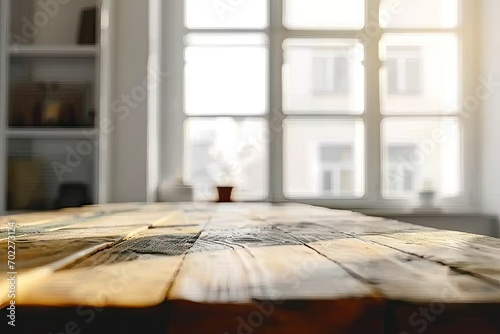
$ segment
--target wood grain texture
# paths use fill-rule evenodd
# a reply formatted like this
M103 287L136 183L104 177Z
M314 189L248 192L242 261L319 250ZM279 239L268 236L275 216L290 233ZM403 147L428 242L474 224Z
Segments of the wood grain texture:
M16 235L28 235L70 227L76 227L81 224L83 225L88 224L89 226L93 225L89 221L108 215L119 213L129 213L137 209L131 206L111 207L105 207L101 208L96 206L91 207L75 208L54 211L38 212L17 214L0 217L0 240L6 239L8 234L8 224L12 222L16 225ZM94 226L103 227L99 223Z
M73 214L53 212L46 212L44 213L40 213L13 215L5 217L0 217L0 240L7 238L8 232L7 226L11 222L15 223L17 235L27 235L61 228L99 215L98 213L87 213Z
M110 228L76 229L59 230L18 237L16 241L15 261L15 269L17 276L18 297L30 289L30 287L38 285L44 277L52 278L55 271L63 268L82 258L109 247L127 237L147 228L147 226L137 227L130 228ZM8 272L13 272L8 267L7 257L9 246L8 240L2 240L0 244L0 257L2 261L0 265L0 305L4 305L8 301L7 297L8 285L6 278Z
M414 301L425 301L440 297L448 292L453 294L454 298L446 301L454 303L480 301L493 301L500 300L500 291L497 286L458 271L453 270L448 266L426 260L414 255L406 254L390 248L356 239L339 239L339 240L315 242L310 244L312 248L360 276L377 288L386 299Z
M48 232L43 232L32 235L17 237L16 242L16 267L17 271L21 271L44 266L57 262L80 251L99 245L106 244L113 244L127 237L147 228L147 226L136 226L131 228L104 228L82 229L66 229ZM6 258L8 246L8 241L0 241L0 254L2 254L2 259ZM7 262L3 260L0 264L0 270L7 271Z
M498 239L461 232L436 230L431 232L413 233L397 233L388 235L364 236L363 239L389 247L407 254L412 254L431 261L441 263L453 269L471 274L477 277L490 282L500 287L500 240Z
M171 222L176 220L177 216L181 213L177 211L173 211L166 213L146 213L138 211L131 211L129 212L120 212L103 215L82 221L71 225L71 228L81 228L104 227L133 226L146 226L150 227L161 226L172 224Z
M161 309L162 314L155 313L155 320L162 332L175 333L414 333L423 328L421 308L445 310L434 321L426 320L429 334L471 328L473 321L481 321L480 330L485 333L496 332L499 327L494 315L500 306L500 240L466 233L437 230L396 221L366 216L352 211L333 210L297 204L272 205L265 203L172 203L164 204L124 203L4 217L0 222L15 218L19 228L18 243L19 278L17 304L34 308L83 306L101 309ZM0 256L6 258L6 240L0 240Z
M23 289L19 296L18 301L26 305L76 306L83 305L95 307L151 307L162 303L185 254L197 239L201 229L194 227L178 228L153 228L141 231L120 242L97 253L77 260L63 270L58 271L38 282L38 284L30 289Z

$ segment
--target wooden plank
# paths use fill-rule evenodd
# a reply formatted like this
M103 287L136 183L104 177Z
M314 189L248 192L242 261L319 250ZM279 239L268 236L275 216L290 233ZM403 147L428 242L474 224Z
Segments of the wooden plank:
M357 276L370 283L374 286L387 298L418 301L429 299L447 289L460 296L456 301L500 300L499 289L485 281L477 279L469 275L454 271L449 267L388 247L357 239L356 235L362 232L369 236L380 228L381 222L375 219L377 226L372 227L360 224L363 228L352 234L336 232L335 224L319 225L312 223L288 224L278 224L274 226L323 255L334 261ZM389 222L387 229L401 230L401 224L397 223L393 227ZM362 223L371 219L361 218Z
M38 225L49 224L53 225L59 223L73 220L86 215L86 213L78 212L79 213L62 212L56 211L47 212L27 213L23 214L11 215L0 217L0 228L6 228L9 222L15 222L17 227L34 227ZM95 215L95 213L91 213L91 215Z
M391 235L405 230L415 233L419 229L413 229L411 225L383 220L367 218L355 219L347 224L339 220L332 221L319 228L317 224L310 223L294 224L281 224L276 226L304 242L316 250L376 287L387 301L396 300L412 301L404 304L390 302L385 308L385 333L422 333L423 331L435 333L454 332L469 332L474 328L483 333L499 333L500 325L497 314L500 298L500 287L462 272L454 270L448 266L431 261L388 247L357 239L373 235L385 231L384 235ZM331 238L337 229L353 238ZM488 245L497 247L497 241L486 238ZM437 232L430 229L426 231Z
M189 211L200 211L201 208L204 207L204 204L198 203L172 203L153 203L143 204L142 206L138 207L138 211L145 212L162 212L181 211L185 211L186 209Z
M15 267L14 269L8 267L7 257L8 241L0 241L0 252L2 261L0 266L0 305L4 304L7 300L8 283L6 279L8 272L16 271L18 291L27 291L31 287L36 286L42 278L51 276L53 272L69 265L81 258L88 256L148 227L136 227L132 228L106 228L63 230L42 233L34 235L18 237L15 242L16 246Z
M68 229L48 232L44 232L33 235L18 237L16 241L16 267L18 271L30 269L47 265L58 261L78 251L98 245L104 244L115 243L128 236L146 228L146 226L123 228L104 228L82 229ZM2 257L6 257L8 245L8 241L0 241L0 250ZM7 263L4 261L0 263L0 271L7 271Z
M444 291L450 290L455 295L459 295L454 302L477 301L489 301L500 300L500 291L499 287L483 280L475 278L470 275L454 271L451 267L431 261L415 255L405 253L397 249L363 240L363 238L371 238L375 231L382 229L392 231L388 235L392 235L408 225L397 222L388 222L386 227L382 227L385 222L362 217L359 224L360 228L353 234L353 228L344 227L351 233L336 232L339 222L335 222L324 225L310 223L279 225L274 226L339 264L378 288L386 298L417 301L428 300L434 296L438 296ZM364 224L371 221L376 222L374 227ZM355 221L349 224L358 226Z
M128 211L141 209L149 205L149 204L142 202L127 202L125 203L112 203L98 204L88 205L83 207L84 210L104 210L108 212L119 211L124 210Z
M354 236L357 236L373 234L411 232L431 232L436 230L431 228L382 218L378 217L360 216L352 216L348 217L342 217L339 219L325 219L310 221L314 224L332 228L337 231Z
M338 219L342 217L350 217L363 216L360 214L352 211L344 210L336 210L295 203L285 204L276 206L270 205L259 206L249 209L250 218L257 220L264 220L270 223L273 223L290 219L294 222L313 222L331 219Z
M274 228L285 233L291 237L304 244L317 241L326 240L331 240L347 238L351 238L351 235L344 233L333 227L333 224L328 223L323 225L316 223L305 222L279 221L273 225Z
M358 275L378 288L385 298L394 300L419 301L417 302L432 300L443 295L452 295L453 299L443 300L443 302L457 303L464 302L491 302L500 300L500 287L491 284L483 280L478 279L470 275L451 270L448 266L440 264L387 247L351 238L316 242L308 244L314 249Z
M176 211L165 213L147 213L139 211L134 211L130 212L123 212L97 217L93 219L86 220L76 224L71 225L72 228L81 228L104 227L133 226L135 225L152 227L157 226L163 226L171 224L171 220L178 220L179 218L180 212Z
M338 265L310 248L300 245L292 245L288 246L256 247L250 248L252 257L260 269L261 276L257 282L261 284L265 284L272 293L271 295L254 293L252 298L267 300L276 299L291 300L332 300L343 299L376 298L380 295L376 288L370 286L351 275Z
M499 239L462 232L436 230L431 232L411 233L400 233L365 236L362 237L363 239L399 250L408 254L412 254L429 260L446 264L448 266L464 272L470 273L479 278L486 279L500 287L500 241Z
M141 232L110 248L101 251L94 255L77 262L72 266L57 272L39 281L36 286L20 291L17 301L20 305L73 306L82 305L96 307L149 307L157 305L164 301L169 287L184 257L184 253L190 248L196 239L200 230L195 226L185 228L154 228Z
M204 231L189 252L183 264L169 296L172 299L183 299L198 302L231 302L240 303L247 302L254 298L279 298L293 299L308 296L315 296L319 298L327 298L337 296L351 296L355 298L373 296L372 291L361 282L351 277L340 267L284 233L271 227L263 228L256 227L241 229L213 229ZM345 285L340 289L330 282L340 280ZM295 287L298 280L301 288ZM213 222L209 225L213 228ZM291 289L292 284L295 288Z
M0 217L0 240L6 239L8 235L7 225L11 222L15 222L17 235L29 235L51 230L56 230L85 223L93 219L97 219L104 216L114 213L128 211L122 208L102 208L100 209L96 206L89 209L85 207L81 208L75 208L53 211L26 213Z
M467 329L471 323L467 317L481 321L480 331L493 332L498 328L488 310L471 316L468 312L475 303L497 307L500 303L498 276L500 242L495 239L458 232L445 232L389 220L364 216L358 213L291 204L276 206L258 203L241 203L219 204L214 203L146 204L137 203L96 206L65 210L53 214L53 219L43 220L35 215L24 217L27 227L36 226L35 234L20 238L23 249L21 268L25 270L19 274L17 303L22 306L79 306L113 308L150 308L165 303L163 322L168 322L168 332L175 333L216 333L352 333L415 332L416 326L407 326L409 317L421 307L436 301L447 308L435 327L444 332L454 327L453 321ZM116 231L133 230L126 238ZM64 223L58 224L59 214L65 217Z
M237 250L225 249L221 249L211 252L198 252L187 255L173 284L173 287L169 294L168 298L212 303L241 303L250 301L250 292L251 286L250 281L252 273L246 267L248 254Z
M225 220L212 220L185 258L168 296L171 309L169 328L170 333L197 332L202 327L204 333L217 333L245 331L260 333L280 333L327 332L346 333L361 325L364 318L370 318L371 333L383 333L382 302L372 288L350 275L335 263L271 226L258 226L228 229L229 222ZM203 323L186 324L187 319L195 316ZM310 318L314 313L315 322L311 325Z

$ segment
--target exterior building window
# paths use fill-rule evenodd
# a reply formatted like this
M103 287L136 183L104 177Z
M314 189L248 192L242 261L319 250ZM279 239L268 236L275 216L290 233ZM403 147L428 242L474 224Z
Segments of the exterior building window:
M313 84L313 93L318 95L323 94L334 94L347 93L349 90L349 62L347 58L339 56L335 57L322 57L313 57L313 76L312 80Z
M333 144L321 144L319 149L320 153L320 173L321 177L320 182L322 195L327 196L341 196L347 194L352 191L354 185L353 150L351 145Z
M410 160L412 153L416 151L416 146L411 144L403 144L399 145L393 144L388 147L388 178L389 182L388 187L388 192L392 195L398 196L403 195L410 195L414 193L416 189L416 186L419 181L421 173L418 167L408 163Z
M420 94L422 91L422 64L421 49L417 47L399 47L387 46L387 58L386 62L388 81L388 94Z

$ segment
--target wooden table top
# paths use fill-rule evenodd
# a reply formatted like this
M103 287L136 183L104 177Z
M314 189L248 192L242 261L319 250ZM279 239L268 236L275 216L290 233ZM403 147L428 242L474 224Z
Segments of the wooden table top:
M14 270L17 283L15 301L18 310L19 324L31 318L38 328L63 331L69 320L82 329L99 328L107 333L118 322L124 327L122 332L136 332L150 325L150 332L175 333L407 333L469 333L500 333L500 240L480 235L434 229L381 218L370 217L357 213L296 204L279 205L230 203L140 204L129 203L89 206L83 208L0 217L0 303L4 308L10 304L8 274ZM9 230L9 222L15 222L15 270L8 268Z

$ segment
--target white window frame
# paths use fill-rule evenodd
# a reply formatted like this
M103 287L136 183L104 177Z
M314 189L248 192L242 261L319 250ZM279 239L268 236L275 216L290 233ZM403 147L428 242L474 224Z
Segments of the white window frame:
M161 107L161 127L169 131L160 131L161 152L160 157L160 172L162 181L171 181L182 171L183 151L183 125L186 117L183 106L184 35L190 32L264 32L269 38L269 87L273 87L269 95L269 114L262 116L267 119L272 136L269 146L269 197L262 200L277 202L292 201L337 208L362 209L403 208L416 205L415 200L383 198L382 193L382 164L381 125L383 120L392 116L382 114L380 108L380 86L379 77L382 64L379 57L379 42L384 33L441 33L446 32L457 33L459 46L459 76L463 80L458 83L461 96L473 96L479 82L478 76L478 65L463 61L470 58L476 48L478 5L473 1L459 0L459 26L455 28L433 29L415 29L383 28L379 27L378 16L380 0L366 0L365 17L365 28L354 30L289 30L283 24L283 0L269 0L269 27L262 29L187 29L184 24L184 0L170 0L162 2L162 31L164 35L162 39L162 69L170 74L162 86ZM365 112L360 115L345 114L327 115L308 115L307 119L362 119L365 127L365 165L370 167L365 168L365 195L361 198L287 198L283 193L283 152L283 123L286 118L299 119L305 115L289 116L284 114L282 91L283 42L289 38L359 38L364 45L365 55ZM440 205L451 210L472 210L479 207L478 188L477 163L476 148L478 144L474 139L477 134L477 112L468 111L466 119L460 109L458 114L453 116L459 119L462 129L462 194L458 197L441 199ZM426 114L425 117L448 117L441 114L433 115ZM405 115L404 117L422 117L422 115Z

